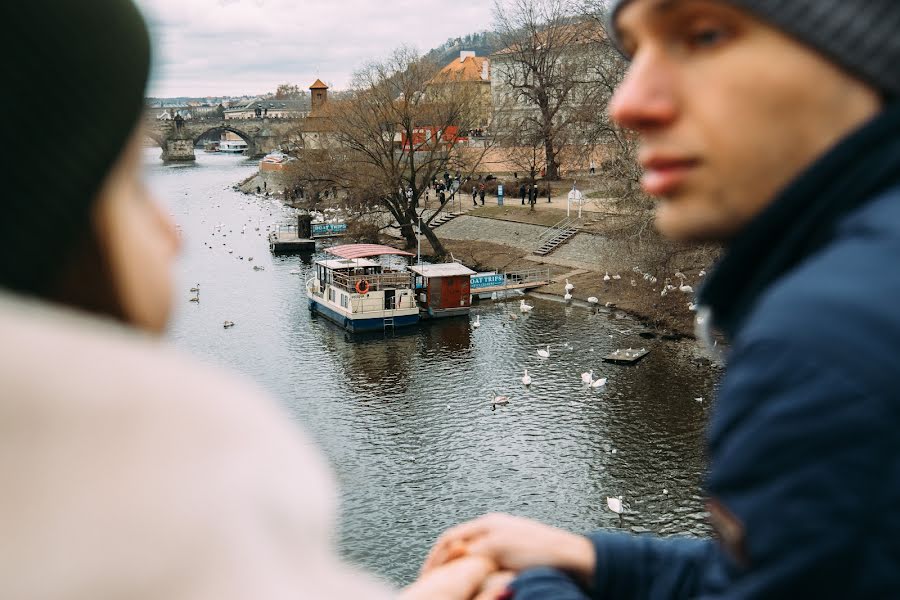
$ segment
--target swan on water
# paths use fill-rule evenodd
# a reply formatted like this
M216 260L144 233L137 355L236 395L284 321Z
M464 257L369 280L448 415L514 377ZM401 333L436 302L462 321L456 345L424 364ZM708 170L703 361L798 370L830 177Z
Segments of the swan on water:
M537 354L542 358L549 358L550 356L550 345L546 345L546 349L539 349L537 350Z
M586 384L590 384L592 382L593 378L593 370L590 370L592 371L582 373L581 378L582 382Z
M480 321L480 315L476 315L476 318L473 324L472 323L472 327L477 329L478 328L481 326Z
M568 279L566 279L565 290L567 292L571 292L575 287L574 285L570 283Z
M520 299L520 304L519 308L522 313L527 313L532 311L534 307L533 305L528 305L524 299L522 299L521 301Z
M596 297L592 296L587 298L587 302L593 305L595 305L599 303L599 299Z
M526 386L530 386L532 383L532 378L530 377L526 368L525 370L524 368L524 374L522 378L521 379L522 383Z
M609 275L607 271L602 279L606 282L610 281L611 277Z
M510 403L510 397L503 395L497 395L495 392L490 398L492 409L492 411L496 409L497 406L504 406Z
M607 505L610 510L615 513L620 515L624 512L624 508L621 497L607 497Z
M605 386L607 382L607 378L600 378L590 382L590 386L593 388L598 388L603 387Z
M613 281L614 280L621 280L621 276L620 274L616 274L612 276Z
M567 292L566 292L564 296L564 300L568 302L569 301L571 301L573 297L571 293Z

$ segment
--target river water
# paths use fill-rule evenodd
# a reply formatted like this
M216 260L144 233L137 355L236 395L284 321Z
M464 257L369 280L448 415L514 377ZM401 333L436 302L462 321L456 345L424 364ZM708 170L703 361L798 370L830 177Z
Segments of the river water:
M238 156L198 153L196 165L163 165L156 150L146 150L147 181L179 225L185 241L178 271L179 301L170 336L175 345L255 379L283 401L318 442L337 472L342 490L340 549L347 558L398 584L411 581L432 540L446 527L490 511L511 512L581 532L602 527L663 534L707 535L700 488L704 471L703 432L717 376L692 343L638 338L638 324L624 316L532 297L534 312L513 322L508 313L518 313L518 301L482 303L474 309L483 326L474 330L467 319L445 320L396 335L352 338L327 321L310 317L303 288L310 269L310 258L270 256L264 227L291 219L291 212L270 199L245 196L231 186L256 171L256 163ZM599 358L605 353L624 347L648 347L651 355L634 367L606 365ZM591 370L610 381L604 389L590 390L581 384L580 373ZM621 520L606 508L606 496L622 496L628 510ZM488 401L493 393L510 395L511 405L492 411ZM199 282L201 303L190 303L188 289ZM520 380L526 367L535 383L527 390ZM551 345L551 358L542 360L535 350ZM223 329L224 319L236 322L232 329ZM213 235L215 224L225 224L220 233Z

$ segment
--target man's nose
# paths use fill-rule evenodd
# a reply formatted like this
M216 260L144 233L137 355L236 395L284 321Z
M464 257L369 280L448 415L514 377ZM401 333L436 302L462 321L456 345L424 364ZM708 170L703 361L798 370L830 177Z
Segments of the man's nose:
M654 53L648 52L644 54L639 53L632 62L624 79L617 89L609 105L610 116L621 127L641 132L654 130L670 124L675 120L677 113L674 85L675 76L671 67Z

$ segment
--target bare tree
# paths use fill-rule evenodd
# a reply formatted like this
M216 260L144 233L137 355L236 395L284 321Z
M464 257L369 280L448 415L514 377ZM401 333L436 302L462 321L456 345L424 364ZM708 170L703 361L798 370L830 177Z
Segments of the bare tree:
M542 164L548 179L557 180L560 174L560 153L567 144L580 142L580 132L572 126L580 119L578 107L585 103L586 59L585 49L594 39L590 32L594 25L593 21L580 19L573 0L495 0L494 9L497 31L504 48L493 55L492 76L495 81L495 132L511 144L527 140L539 140L543 149Z
M425 214L424 198L433 180L442 178L445 172L469 176L478 166L486 151L465 152L466 132L476 127L478 115L478 97L463 86L449 89L445 86L432 86L432 80L439 69L407 48L401 48L385 61L367 66L355 75L351 96L332 107L334 141L339 151L333 152L345 166L341 171L344 189L359 203L385 207L398 226L409 248L417 243L416 231L421 218L422 231L437 255L446 254L443 245L429 225L439 210L454 200L452 192L445 195L444 202L431 204L432 214Z
M637 161L637 145L635 135L612 122L609 115L608 106L616 90L626 75L628 63L615 46L607 29L607 0L581 0L580 12L595 25L585 30L587 34L593 36L593 43L587 46L591 56L587 62L590 100L582 105L582 110L577 119L581 124L589 148L601 147L607 155L601 170L604 177L615 182L619 197L627 201L634 201L638 204L647 204L641 202L640 179L641 171Z

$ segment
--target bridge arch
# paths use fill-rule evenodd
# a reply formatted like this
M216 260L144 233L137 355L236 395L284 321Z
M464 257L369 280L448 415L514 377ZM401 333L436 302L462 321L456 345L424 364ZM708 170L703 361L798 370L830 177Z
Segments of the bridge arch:
M166 148L166 142L164 137L154 132L145 129L143 133L145 138L152 141L163 150L167 149Z
M248 144L246 154L253 157L256 153L257 145L255 137L247 132L232 126L226 125L216 125L204 129L201 133L193 138L194 145L197 146L202 139L207 137L211 134L217 134L221 135L222 132L229 132L235 134Z

